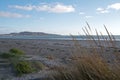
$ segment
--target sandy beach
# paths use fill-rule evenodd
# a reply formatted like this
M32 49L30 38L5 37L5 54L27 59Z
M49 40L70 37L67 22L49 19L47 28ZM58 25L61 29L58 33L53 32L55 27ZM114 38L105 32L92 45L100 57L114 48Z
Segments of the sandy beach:
M74 45L73 41L63 40L36 40L32 39L34 40L28 39L30 40L25 39L27 40L19 39L0 39L0 52L1 54L5 52L8 52L10 49L15 48L22 50L29 59L27 60L33 60L42 62L44 64L50 68L54 67L55 66L66 65L66 63L63 59L67 58L68 57L72 54L74 46L72 45ZM26 80L31 79L31 78L31 76L35 76L36 77L32 77L33 78L42 77L44 76L39 76L43 73L44 73L46 74L42 74L44 75L49 73L49 71L48 69L46 73L46 70L44 72L44 70L39 72L39 73L30 74L25 76L23 76L20 78L15 77L13 73L11 72L10 68L3 68L5 67L0 65L0 78L6 77L6 76L13 79L10 80ZM49 59L49 57L55 58L53 59ZM1 63L3 61L1 60L0 60Z
M74 44L73 41L57 40L17 40L13 39L15 40L9 39L1 39L0 42L0 52L5 52L9 51L9 49L13 48L17 48L24 51L26 53L24 54L33 55L38 55L42 56L53 55L57 57L58 55L58 57L62 56L63 53L65 55L63 56L70 54L71 54L71 50L72 50Z
M30 57L29 60L35 60L40 61L44 64L50 68L54 67L55 66L62 66L60 65L65 66L69 64L65 64L69 62L70 61L66 59L68 59L73 55L75 54L74 50L75 46L75 41L69 40L46 40L42 39L40 40L28 39L30 40L26 39L22 40L23 39L0 39L0 51L1 53L6 52L7 52L12 48L16 48L21 50L24 51L26 56ZM33 76L35 77L31 77L33 78L44 77L39 75L43 73L44 73L43 75L47 74L51 71L50 70L41 71L38 73L30 74L20 78L13 77L13 75L7 67L8 72L7 70L7 72L3 72L6 71L6 67L5 70L0 70L1 71L0 73L0 77L3 77L8 76L12 78L11 80L28 80L32 78L30 77ZM89 43L91 42L86 40L83 40L76 42L83 47L90 48L91 45ZM109 62L112 61L112 58L115 57L110 55L112 54L107 54L104 56L110 59L109 56L110 58L111 56L111 60L109 60ZM118 40L116 43L119 48L120 43ZM51 59L48 58L50 57L55 58L50 60ZM107 51L108 53L111 51ZM93 45L95 45L94 43Z
M70 55L73 51L73 50L75 43L73 40L43 40L45 39L41 40L43 39L39 40L40 39L36 40L32 39L27 40L26 38L26 40L24 39L25 40L19 39L0 39L0 52L7 52L12 48L17 48L24 51L26 53L24 54L33 55L38 55L42 56L53 55L56 57L64 57ZM79 41L80 45L85 47L90 46L89 43L89 41L87 41L81 40L83 41Z

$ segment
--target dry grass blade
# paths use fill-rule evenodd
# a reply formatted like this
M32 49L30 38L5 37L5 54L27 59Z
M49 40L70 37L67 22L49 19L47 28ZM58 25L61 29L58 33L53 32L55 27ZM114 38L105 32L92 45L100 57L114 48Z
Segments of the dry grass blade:
M111 62L113 63L109 63L104 59L106 58L110 58L108 57L103 57L105 55L109 55L112 54L111 56L115 55L115 54L119 54L118 52L114 52L114 49L108 47L115 47L115 42L114 44L115 38L112 34L109 33L109 32L106 27L107 26L104 26L107 33L108 40L100 31L100 36L97 30L95 30L96 34L97 40L93 37L92 32L92 31L89 24L86 21L88 28L87 27L83 28L82 29L86 36L89 40L88 41L90 45L92 42L97 45L91 46L89 47L91 48L83 48L81 44L80 46L78 41L75 41L74 36L72 36L72 37L74 41L72 42L75 42L75 46L76 52L74 53L79 53L79 55L75 55L77 56L74 58L78 58L76 60L72 60L72 66L73 64L72 68L70 65L67 69L57 69L58 75L55 75L53 78L56 80L120 80L120 63L119 63L120 61L119 55L116 56L116 59L118 60ZM98 45L102 46L100 47L102 48L98 48ZM108 51L105 49L109 49L109 52L105 52ZM80 58L77 57L81 56L80 57ZM102 38L103 40L100 39ZM102 54L100 55L98 54ZM102 57L101 55L102 55L103 55ZM117 59L118 57L119 59Z
M115 47L113 40L113 39L105 25L104 26L104 27L108 35L111 45L111 47Z
M86 22L87 25L91 33L92 33L92 31L90 25L89 26L88 22Z

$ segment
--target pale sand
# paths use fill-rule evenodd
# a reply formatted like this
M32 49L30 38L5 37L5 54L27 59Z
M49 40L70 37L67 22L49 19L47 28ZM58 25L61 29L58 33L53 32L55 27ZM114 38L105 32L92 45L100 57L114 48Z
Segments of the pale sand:
M24 51L27 57L28 56L32 56L28 59L31 60L35 60L40 61L50 68L55 67L53 66L58 66L63 65L64 67L67 63L68 65L68 61L67 61L63 59L68 59L70 56L75 54L74 50L75 46L75 41L69 40L28 40L12 39L0 39L0 50L1 54L3 52L7 52L12 48L17 48ZM15 78L15 77L13 78L12 73L11 74L8 68L8 72L3 72L7 70L0 70L1 71L0 73L0 77L8 76L11 77L14 79L10 79L13 80L25 80L33 78L33 77L30 76L35 76L35 78L39 78L40 77L39 74L41 74L41 71L38 75L38 73L27 75L23 77L19 78ZM90 41L80 40L82 41L78 41L76 47L78 44L82 46L82 47L86 47L90 49L92 45L88 43L94 43ZM112 60L108 60L110 61L108 62L112 61L113 58L111 57L115 57L110 55L112 54L106 54L105 57ZM116 43L118 48L120 47L120 43L118 40ZM51 60L50 60L46 57L48 57L51 56L55 59ZM107 53L111 52L109 51L107 51ZM93 45L94 45L96 44L91 44ZM104 42L103 44L105 45ZM42 75L41 77L43 77ZM48 71L49 73L49 70Z
M73 47L73 43L74 45L73 41L68 41L62 40L64 41L56 40L15 40L5 39L1 39L0 42L0 50L1 52L5 52L9 51L9 49L13 48L17 48L24 51L26 54L33 55L39 55L43 56L52 55L61 57L59 56L63 54L64 54L64 57L66 53L66 55L70 54Z
M73 53L73 50L75 46L75 41L69 40L28 40L12 39L0 39L0 52L5 52L9 51L9 49L13 48L17 48L23 50L26 54L33 55L39 55L43 56L48 55L52 55L60 57L62 56L62 57L67 55L71 55L69 54ZM90 43L95 43L90 41L81 40L80 42L79 40L79 44L84 47L89 47L89 49L91 45ZM116 43L118 47L120 47L120 43L118 40ZM105 45L107 44L102 43ZM96 44L92 44L94 45ZM78 46L78 43L77 44Z

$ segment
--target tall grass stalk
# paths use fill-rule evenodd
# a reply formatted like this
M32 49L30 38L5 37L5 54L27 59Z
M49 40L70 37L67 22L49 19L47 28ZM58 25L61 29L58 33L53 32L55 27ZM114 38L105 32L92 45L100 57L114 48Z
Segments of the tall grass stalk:
M89 40L88 40L90 45L92 45L88 48L82 47L76 39L75 39L73 35L72 37L75 43L75 55L76 53L78 54L72 57L77 58L72 60L72 65L74 65L70 67L70 66L66 69L55 69L57 72L57 74L53 75L54 80L120 80L120 59L119 54L120 54L117 50L115 53L114 49L116 49L115 39L113 35L109 32L105 25L104 26L105 29L107 33L107 39L100 31L100 33L96 30L95 30L97 38L97 40L93 37L92 32L92 30L89 24L86 22L88 27L82 28L86 36ZM116 56L114 61L109 63L106 61L105 57L102 56L106 55L110 55L112 53L113 56ZM106 49L109 49L109 52L106 52ZM102 42L100 38L104 39L102 40ZM93 45L94 44L96 45Z

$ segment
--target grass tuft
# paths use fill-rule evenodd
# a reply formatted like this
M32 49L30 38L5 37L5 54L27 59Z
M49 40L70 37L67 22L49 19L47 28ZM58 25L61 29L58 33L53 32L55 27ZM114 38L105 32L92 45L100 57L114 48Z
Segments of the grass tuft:
M14 64L14 69L16 70L17 76L21 76L23 74L32 73L34 71L33 68L32 68L30 63L26 61L19 61L18 63Z
M92 30L89 24L87 22L87 27L83 28L83 30L88 40L90 46L89 47L89 48L82 47L78 41L72 36L75 44L75 54L71 57L72 63L72 68L68 66L67 69L56 69L57 73L54 75L53 76L54 80L120 80L120 56L118 51L114 51L119 48L117 48L115 43L115 39L113 35L111 35L111 34L106 27L107 26L104 26L106 31L108 35L109 36L104 37L100 31L100 33L95 29L96 34L97 38L97 40L92 34ZM111 58L107 57L108 55L115 56L113 61L108 63L106 60ZM101 40L102 37L102 42ZM105 50L108 49L110 50ZM105 52L108 51L110 52Z

